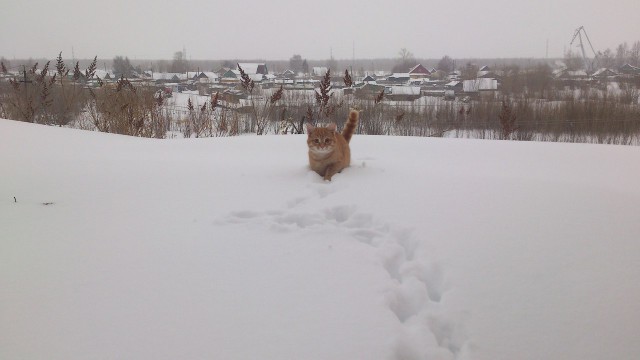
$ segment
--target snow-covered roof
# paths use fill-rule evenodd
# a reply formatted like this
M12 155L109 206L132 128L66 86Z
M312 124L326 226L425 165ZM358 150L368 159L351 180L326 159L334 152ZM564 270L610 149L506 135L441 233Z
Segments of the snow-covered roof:
M219 78L219 75L214 72L205 72L202 71L198 72L187 72L187 75L189 79L200 78L205 77L209 79L215 79Z
M636 67L627 63L620 67L620 71L627 73L636 73L640 74L640 67Z
M115 74L111 71L107 71L99 69L96 69L94 75L95 76L99 77L101 79L105 79L108 74L110 78L114 78L115 76Z
M367 82L375 82L376 80L376 78L370 75L365 76L362 80L362 81Z
M477 76L478 78L485 77L494 73L488 70L481 70L477 72Z
M175 78L175 79L182 80L186 80L188 79L187 74L183 73L166 73L154 72L152 76L152 79L157 81L160 80L171 80Z
M215 79L219 78L219 75L217 73L213 72L202 72L207 78L211 79Z
M421 64L417 64L409 70L409 73L423 74L427 74L428 75L430 73L428 69L427 69L423 66Z
M263 63L239 63L240 66L245 73L250 74L254 74L258 73L258 68L261 66L265 66L265 64Z
M599 76L611 76L618 75L616 74L618 73L613 70L608 68L601 68L597 70L591 75L596 77Z

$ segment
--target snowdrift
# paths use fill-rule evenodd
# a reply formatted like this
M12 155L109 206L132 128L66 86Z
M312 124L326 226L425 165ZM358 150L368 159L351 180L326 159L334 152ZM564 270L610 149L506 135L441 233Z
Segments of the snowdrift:
M205 139L151 140L41 126L0 119L0 359L574 359L633 358L640 353L640 306L640 149L634 147L363 136L352 138L352 166L327 183L307 168L305 136L251 136Z

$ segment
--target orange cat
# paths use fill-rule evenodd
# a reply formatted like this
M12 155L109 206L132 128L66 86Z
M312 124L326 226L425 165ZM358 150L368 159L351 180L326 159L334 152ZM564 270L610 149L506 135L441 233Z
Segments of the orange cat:
M334 122L325 127L317 127L307 124L307 129L308 137L307 142L309 150L308 152L310 168L320 175L326 180L330 181L333 175L339 172L350 165L350 153L349 142L355 130L359 116L359 112L355 110L351 110L347 121L341 134L336 131L337 126Z

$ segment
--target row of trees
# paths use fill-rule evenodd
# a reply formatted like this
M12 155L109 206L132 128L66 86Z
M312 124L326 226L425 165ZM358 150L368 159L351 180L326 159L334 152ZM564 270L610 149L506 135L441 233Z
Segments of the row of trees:
M640 41L637 41L630 46L626 42L618 45L614 51L609 48L603 51L598 51L596 55L595 65L600 68L616 68L628 63L633 66L640 66ZM570 50L565 53L564 60L565 64L569 70L578 70L584 68L584 63L582 59L582 55L577 51Z
M633 66L640 66L640 41L637 41L630 46L626 42L618 45L615 52L608 48L604 51L598 53L598 58L599 66L604 67L618 67L627 63Z

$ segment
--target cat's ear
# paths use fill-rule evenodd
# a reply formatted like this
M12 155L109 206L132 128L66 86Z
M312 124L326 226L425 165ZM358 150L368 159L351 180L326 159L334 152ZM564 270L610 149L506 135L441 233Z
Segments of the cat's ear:
M337 127L338 126L334 123L329 123L331 124L327 125L327 129L331 130L332 131L336 131Z
M306 123L307 134L309 134L314 130L314 126L309 123Z

